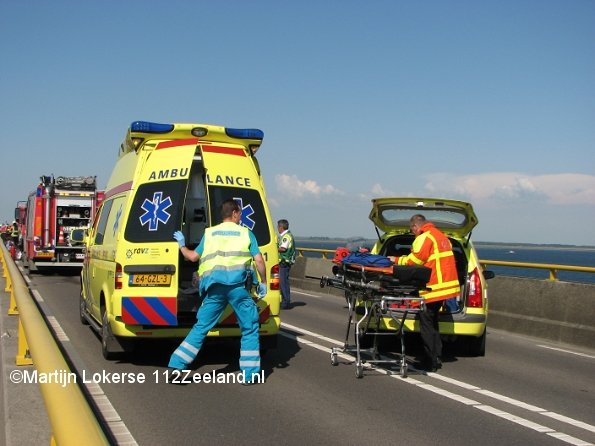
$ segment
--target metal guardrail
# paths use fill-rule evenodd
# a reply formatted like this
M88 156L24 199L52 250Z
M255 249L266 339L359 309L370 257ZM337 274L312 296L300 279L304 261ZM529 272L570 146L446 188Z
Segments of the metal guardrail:
M3 243L0 243L2 262L5 270L7 283L10 283L11 300L15 299L17 312L19 319L19 350L24 349L19 355L31 361L20 361L17 356L17 365L34 364L38 378L38 382L45 404L52 430L50 444L59 446L70 445L110 445L96 417L84 396L80 387L75 382L65 385L56 377L61 376L71 376L71 371L58 346L31 296L22 276Z
M595 273L595 267L573 266L569 265L549 264L504 261L490 260L480 260L479 262L484 269L489 265L519 268L532 268L536 269L549 270L549 281L558 281L558 271L584 272L589 273ZM320 254L323 259L328 259L334 257L335 250L310 248L304 248L296 247L296 250L299 256L304 257L306 253L313 253Z
M557 281L558 279L557 275L559 271L583 272L590 273L595 273L595 267L574 266L570 265L550 264L519 262L515 262L491 260L480 260L480 263L484 269L489 265L511 267L540 269L545 270L549 270L549 281Z

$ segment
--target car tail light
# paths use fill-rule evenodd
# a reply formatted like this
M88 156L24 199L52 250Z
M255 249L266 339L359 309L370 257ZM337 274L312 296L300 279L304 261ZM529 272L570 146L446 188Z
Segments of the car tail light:
M470 275L468 282L467 307L478 308L483 308L482 290L482 286L480 274L476 267Z
M270 282L269 289L272 290L279 290L280 288L279 264L275 264L277 265L272 266L270 270Z
M118 263L116 263L115 277L114 280L114 288L117 289L122 289L123 281L123 277L122 266Z

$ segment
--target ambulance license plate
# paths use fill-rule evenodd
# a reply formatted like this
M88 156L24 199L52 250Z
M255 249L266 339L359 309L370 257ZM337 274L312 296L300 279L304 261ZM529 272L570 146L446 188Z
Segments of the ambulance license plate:
M169 286L171 282L171 274L131 274L129 278L129 286Z

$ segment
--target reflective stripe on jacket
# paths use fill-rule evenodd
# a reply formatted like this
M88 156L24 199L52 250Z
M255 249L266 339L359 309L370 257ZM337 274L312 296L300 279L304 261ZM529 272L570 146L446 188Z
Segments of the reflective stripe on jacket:
M398 259L398 265L422 265L432 269L432 273L427 286L432 291L424 291L420 292L420 296L424 297L426 302L439 301L460 295L460 288L454 255L451 244L449 239L431 223L426 223L421 229L423 233L416 237L413 243L411 253Z
M207 290L212 284L217 283L227 285L245 284L249 274L252 274L254 279L254 272L250 250L250 238L248 229L232 222L225 222L205 230L204 248L201 256L198 272L200 280L200 289L201 293Z

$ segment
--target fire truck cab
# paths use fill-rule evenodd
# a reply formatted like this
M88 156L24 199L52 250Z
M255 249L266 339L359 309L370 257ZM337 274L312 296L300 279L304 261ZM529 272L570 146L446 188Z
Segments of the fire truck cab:
M81 276L80 316L82 322L91 324L101 336L103 357L110 359L122 351L132 350L138 338L183 338L196 321L196 313L202 301L198 293L197 276L198 264L188 261L181 255L173 234L178 229L184 233L187 247L193 249L198 245L207 227L220 223L219 209L222 202L231 198L239 202L243 210L241 223L254 233L267 266L268 292L265 298L257 302L260 322L261 348L274 347L280 326L279 262L276 241L276 235L267 204L263 180L255 154L262 142L264 132L254 129L237 129L201 124L161 124L138 121L131 125L119 150L118 158L105 192L105 196L92 226L88 231L73 231L73 238L86 241L87 248ZM209 332L208 337L240 337L241 333L234 313L229 305L217 325Z
M29 195L26 205L26 210L23 239L23 263L32 270L48 271L58 268L81 268L84 256L83 252L84 246L73 244L69 239L71 230L79 228L87 228L91 221L95 208L96 176L80 176L74 177L60 176L56 178L52 176L42 176L39 183L34 192Z

